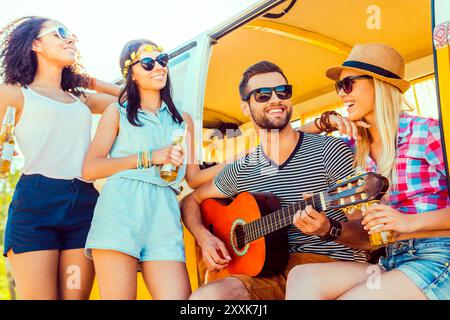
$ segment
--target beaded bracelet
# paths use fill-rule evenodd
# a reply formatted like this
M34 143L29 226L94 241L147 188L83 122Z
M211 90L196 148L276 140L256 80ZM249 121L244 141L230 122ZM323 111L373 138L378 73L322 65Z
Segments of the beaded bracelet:
M143 157L142 159L143 163L143 167L144 169L148 168L147 151L143 151Z
M341 115L335 111L326 111L319 117L321 118L316 118L314 122L317 128L323 132L330 133L336 130L336 128L332 125L330 121L330 117L331 115L335 115L341 117Z
M152 164L152 151L148 150L146 152L146 162L147 168L151 166Z
M137 165L137 169L142 169L144 168L143 161L143 152L141 151L138 152Z
M137 169L145 169L150 167L152 163L151 160L151 151L147 150L143 151L139 151L138 153L137 164Z

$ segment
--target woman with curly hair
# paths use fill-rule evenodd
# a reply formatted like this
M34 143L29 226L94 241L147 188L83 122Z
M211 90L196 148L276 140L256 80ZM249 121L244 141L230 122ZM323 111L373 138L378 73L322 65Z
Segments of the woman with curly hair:
M83 252L98 194L92 183L82 179L82 163L90 143L91 113L102 113L106 106L117 99L120 87L99 81L83 73L75 43L78 39L59 21L38 17L23 17L12 22L0 31L0 72L3 82L0 86L0 120L4 117L8 106L15 107L15 136L26 161L10 205L5 233L4 252L11 264L19 297L23 299L88 299L91 290L94 276L93 265ZM94 90L98 93L85 93L84 89Z

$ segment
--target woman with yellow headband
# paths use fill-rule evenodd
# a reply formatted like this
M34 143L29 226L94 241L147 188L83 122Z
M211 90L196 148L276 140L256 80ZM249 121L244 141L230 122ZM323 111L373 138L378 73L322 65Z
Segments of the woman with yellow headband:
M102 116L94 139L85 159L83 171L84 177L88 179L108 178L98 200L86 245L86 254L93 258L100 288L100 294L103 299L136 299L136 272L139 262L146 285L154 299L185 299L189 297L191 290L185 263L185 254L179 205L177 199L180 183L185 176L188 185L192 188L212 179L221 166L200 170L195 160L193 146L194 127L192 119L186 112L180 113L172 99L167 55L155 44L147 40L134 40L126 44L121 54L120 63L125 82L125 86L119 97L119 103L111 104ZM177 179L169 183L160 178L161 165L171 163L179 168ZM187 130L187 162L183 146L170 145L173 132Z

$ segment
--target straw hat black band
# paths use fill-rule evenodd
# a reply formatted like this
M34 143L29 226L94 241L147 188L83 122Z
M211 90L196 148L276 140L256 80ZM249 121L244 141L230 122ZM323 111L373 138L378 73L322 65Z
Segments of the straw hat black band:
M396 87L404 94L409 89L411 85L408 81L404 79L405 69L405 63L403 58L400 53L393 48L383 44L371 43L373 44L359 44L355 45L344 63L340 66L329 68L326 72L327 77L335 81L339 81L342 70L347 69L357 72L362 72Z
M365 70L370 72L375 73L384 77L396 79L402 79L401 77L387 70L380 67L378 67L374 65L362 62L356 61L346 61L341 65L344 67L350 67Z

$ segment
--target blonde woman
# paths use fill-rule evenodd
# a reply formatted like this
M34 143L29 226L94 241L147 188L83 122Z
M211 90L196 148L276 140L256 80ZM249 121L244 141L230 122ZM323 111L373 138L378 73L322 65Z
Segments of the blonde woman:
M382 203L369 209L362 220L363 228L368 231L375 226L382 225L377 231L392 230L397 242L386 247L386 257L381 257L377 267L366 263L342 262L323 264L314 264L298 266L289 273L286 299L450 299L450 238L444 230L450 228L450 204L439 122L433 119L414 116L405 112L409 105L402 94L411 86L404 78L404 61L401 55L391 47L380 44L356 45L342 66L329 69L325 75L336 82L336 90L348 111L348 118L342 118L337 114L329 113L302 128L306 131L318 132L337 130L354 138L348 142L355 144L355 165L370 171L376 171L389 178L390 188ZM300 227L302 220L299 213L294 222ZM379 276L373 281L374 274Z

